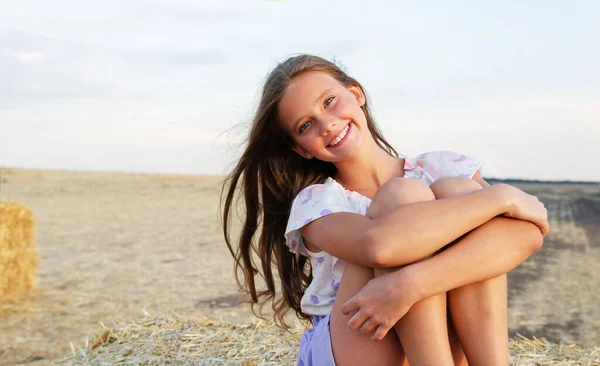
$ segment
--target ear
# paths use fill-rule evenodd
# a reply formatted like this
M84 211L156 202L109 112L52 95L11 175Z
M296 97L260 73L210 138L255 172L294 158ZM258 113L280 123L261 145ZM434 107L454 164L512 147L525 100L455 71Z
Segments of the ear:
M300 155L301 157L309 159L312 158L312 155L311 155L307 153L309 152L299 145L298 145L295 143L291 143L290 146L290 148Z
M350 84L352 85L348 86L348 90L354 95L360 107L364 106L365 102L366 102L366 98L362 90L359 86L355 84Z

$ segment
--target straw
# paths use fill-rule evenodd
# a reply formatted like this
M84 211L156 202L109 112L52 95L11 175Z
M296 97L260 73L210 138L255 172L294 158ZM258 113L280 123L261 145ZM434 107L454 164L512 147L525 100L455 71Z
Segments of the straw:
M205 318L186 318L176 314L160 316L155 316L147 312L131 324L121 323L113 328L103 327L93 342L73 348L70 354L55 365L80 365L84 364L97 365L114 364L175 365L192 363L196 365L212 365L216 364L237 365L277 365L294 363L301 334L303 330L299 325L288 332L277 327L273 322L260 320L256 323L236 324Z
M70 354L55 364L58 365L166 365L293 365L296 360L300 338L304 329L298 326L287 332L277 327L273 322L261 320L255 323L241 324L234 324L206 318L186 318L179 315L155 315L147 313L132 323L123 323L110 328L103 325L94 342L73 348ZM510 340L510 365L600 365L600 348L584 349L575 345L559 345L537 338L529 339L520 335Z
M0 298L9 294L24 291L28 291L35 287L36 281L35 273L38 267L38 257L35 243L33 214L29 208L17 202L11 201L0 202Z

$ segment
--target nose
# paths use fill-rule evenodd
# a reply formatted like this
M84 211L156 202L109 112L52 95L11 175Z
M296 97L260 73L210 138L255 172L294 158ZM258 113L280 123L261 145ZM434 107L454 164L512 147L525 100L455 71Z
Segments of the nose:
M322 121L321 124L321 131L323 136L327 136L329 134L334 131L337 124L337 120L333 117L329 117L328 119Z

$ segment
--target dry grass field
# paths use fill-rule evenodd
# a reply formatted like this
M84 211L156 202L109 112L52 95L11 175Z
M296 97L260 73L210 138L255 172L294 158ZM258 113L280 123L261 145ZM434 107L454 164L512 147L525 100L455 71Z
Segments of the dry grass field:
M237 306L237 287L232 275L232 260L224 244L217 216L219 202L218 177L76 172L11 169L0 169L0 200L15 200L32 208L37 227L37 245L40 263L37 290L28 295L0 299L0 364L47 365L71 352L69 343L82 344L100 331L103 324L132 321L147 311L154 314L180 314L188 318L204 316L239 323L251 320L249 308ZM552 341L600 347L600 270L600 185L578 185L520 184L520 188L539 196L548 207L552 228L543 249L509 275L509 322L511 335L542 336Z
M542 335L550 340L593 346L600 346L600 188L600 184L592 185L581 185L525 184L513 184L529 193L537 195L547 208L551 226L551 232L545 239L543 248L514 270L509 273L509 327L512 334L519 333L527 336Z

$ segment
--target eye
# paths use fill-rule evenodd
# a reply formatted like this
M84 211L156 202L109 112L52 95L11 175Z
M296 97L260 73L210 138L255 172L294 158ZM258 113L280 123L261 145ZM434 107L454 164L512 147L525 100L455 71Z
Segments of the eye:
M306 122L300 126L299 131L299 133L301 133L305 131L310 125L312 122L310 121L308 121ZM327 98L324 102L325 107L329 106L335 98L334 96Z
M332 96L332 97L327 98L325 101L326 106L330 105L333 100L334 99L336 98ZM327 101L328 101L331 100L328 104Z
M306 122L300 126L299 131L299 133L301 133L307 128L308 128L311 122L312 121L308 121Z

